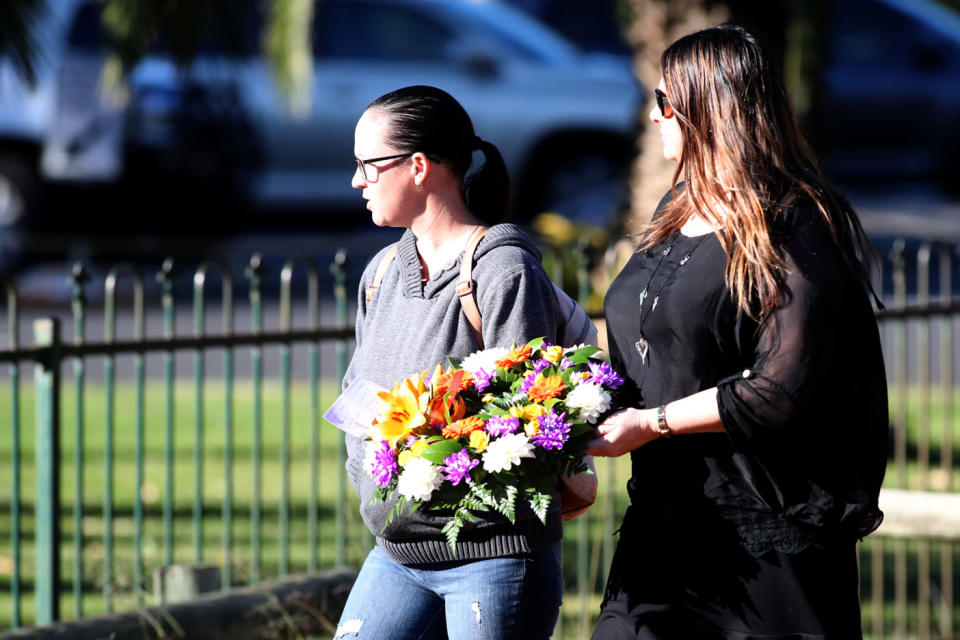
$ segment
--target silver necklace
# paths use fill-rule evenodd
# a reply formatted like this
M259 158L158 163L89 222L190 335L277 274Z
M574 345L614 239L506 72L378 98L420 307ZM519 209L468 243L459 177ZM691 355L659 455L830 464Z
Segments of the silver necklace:
M670 245L663 249L662 254L639 297L640 308L638 312L640 316L638 338L635 342L635 347L641 358L642 364L647 365L647 357L649 353L649 343L643 334L643 327L645 320L656 310L661 294L673 277L690 259L692 254L700 245L706 236L701 237L697 242L684 256L673 270L665 277L654 295L650 309L644 314L643 306L649 294L649 288L654 278L659 271L665 259L672 251L676 243L679 232L675 232Z

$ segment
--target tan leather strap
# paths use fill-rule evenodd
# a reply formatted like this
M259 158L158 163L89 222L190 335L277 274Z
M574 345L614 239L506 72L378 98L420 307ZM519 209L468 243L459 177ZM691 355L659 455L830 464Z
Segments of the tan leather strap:
M461 261L460 277L456 285L456 292L475 338L482 350L484 346L482 335L482 319L476 299L475 289L473 285L472 275L473 257L477 246L486 233L486 228L478 227L471 235L464 249ZM372 283L365 292L367 302L371 301L376 290L379 286L390 264L395 258L398 245L392 244L382 258L376 269Z
M376 290L379 286L390 264L395 258L397 247L396 242L388 248L377 267L371 286L366 289L366 299L368 303L371 301Z
M485 234L487 229L479 226L471 235L464 249L461 261L460 276L456 286L456 292L460 300L463 311L468 320L475 338L480 348L484 348L482 333L482 318L476 300L476 294L472 278L472 272L473 258L476 247Z

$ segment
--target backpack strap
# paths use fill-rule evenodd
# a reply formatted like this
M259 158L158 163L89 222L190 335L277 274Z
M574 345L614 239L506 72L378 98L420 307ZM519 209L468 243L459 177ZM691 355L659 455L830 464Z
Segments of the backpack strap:
M487 231L486 228L478 227L471 235L464 249L461 261L460 276L456 286L456 293L460 300L463 311L468 320L475 338L482 350L484 347L482 332L482 318L477 304L475 289L472 278L472 272L473 258L476 247Z
M371 301L376 290L379 286L388 268L395 257L397 249L397 244L395 243L388 248L388 249L379 263L375 272L372 284L366 289L366 299L368 303Z

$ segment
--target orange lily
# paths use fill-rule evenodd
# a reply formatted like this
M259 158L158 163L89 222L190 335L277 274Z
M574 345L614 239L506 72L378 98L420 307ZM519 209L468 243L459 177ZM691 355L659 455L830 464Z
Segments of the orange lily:
M423 383L425 373L421 374L419 379L409 378L397 384L392 390L378 393L378 397L384 402L380 415L374 422L372 426L375 434L379 439L386 440L395 450L397 441L408 436L416 429L426 424L427 419L425 413L428 407L429 396Z

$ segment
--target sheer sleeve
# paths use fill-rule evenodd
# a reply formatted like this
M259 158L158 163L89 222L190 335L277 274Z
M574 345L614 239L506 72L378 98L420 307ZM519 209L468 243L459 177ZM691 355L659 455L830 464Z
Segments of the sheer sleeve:
M852 273L825 229L814 219L792 225L783 240L786 292L785 301L758 326L753 361L748 368L718 382L718 405L724 428L737 448L748 448L757 441L771 437L784 438L790 435L776 432L789 429L804 412L822 400L825 387L834 385L840 350L837 345L849 332L843 328L862 314L847 313L851 299L865 298L850 290L861 285Z

